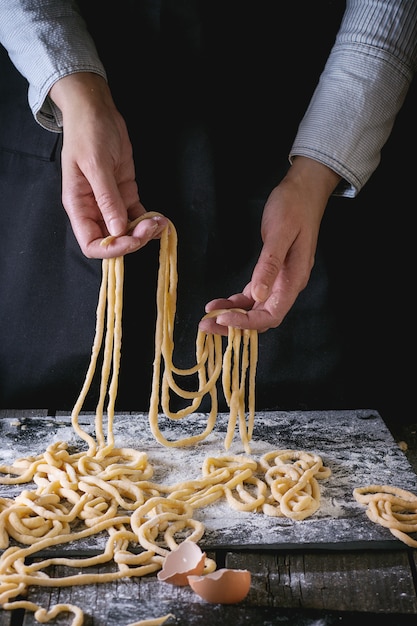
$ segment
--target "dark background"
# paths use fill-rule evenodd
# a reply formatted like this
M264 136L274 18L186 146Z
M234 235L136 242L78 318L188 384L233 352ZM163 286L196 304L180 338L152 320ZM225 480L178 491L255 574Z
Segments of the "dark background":
M179 280L176 353L180 367L192 364L196 327L207 300L239 291L247 281L260 248L259 227L263 203L288 167L287 154L333 42L343 11L343 3L330 1L286 3L270 2L119 2L116 11L113 4L87 0L80 3L106 69L116 103L126 119L133 144L141 199L149 210L160 210L173 220L179 235ZM416 89L414 84L383 152L382 163L356 199L332 198L323 221L316 264L310 283L280 328L261 335L256 395L261 409L371 408L379 410L387 422L413 422L414 299L413 228L415 161L407 156L415 144ZM76 244L60 201L60 137L37 126L27 105L27 85L0 48L0 233L0 408L43 408L71 410L83 382L93 340L101 261L84 259ZM123 356L118 399L119 410L147 410L153 357L154 299L158 246L154 241L139 254L126 256ZM94 385L86 408L94 408Z

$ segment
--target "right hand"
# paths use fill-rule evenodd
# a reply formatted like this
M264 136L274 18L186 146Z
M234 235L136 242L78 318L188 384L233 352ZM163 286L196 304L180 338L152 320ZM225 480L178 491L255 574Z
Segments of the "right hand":
M50 92L50 97L62 112L63 122L62 175L62 200L76 238L84 255L90 258L106 258L120 256L136 251L152 239L159 238L169 221L162 215L140 221L133 230L128 232L129 223L144 214L146 210L140 201L136 180L132 148L125 122L116 108L106 81L99 75L86 72L79 72L63 78L56 82ZM101 242L110 235L115 237L104 247Z

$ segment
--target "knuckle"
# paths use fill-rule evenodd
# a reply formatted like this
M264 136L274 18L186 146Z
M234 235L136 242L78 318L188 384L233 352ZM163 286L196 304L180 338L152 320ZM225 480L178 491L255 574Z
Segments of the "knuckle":
M261 264L262 272L266 275L271 277L275 277L280 269L283 265L283 263L278 256L271 254L261 260Z
M97 205L99 206L101 212L110 218L117 215L117 211L114 205L114 201L112 197L109 193L104 192L97 197L96 198Z

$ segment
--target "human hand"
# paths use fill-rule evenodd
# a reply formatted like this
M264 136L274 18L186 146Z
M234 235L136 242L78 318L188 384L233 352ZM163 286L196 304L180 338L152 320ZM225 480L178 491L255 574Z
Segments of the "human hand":
M229 326L256 330L260 332L279 326L291 308L300 292L306 287L313 267L320 225L328 199L340 180L340 176L319 162L305 157L296 157L287 174L278 186L273 189L265 205L262 218L261 231L263 246L250 281L241 292L226 298L220 298L213 300L206 305L206 313L216 310L233 309L230 313L223 312L217 316L202 319L198 327L205 332L227 335Z
M115 106L107 82L97 74L80 72L65 77L56 82L50 92L51 99L62 110L63 122L62 174L62 201L71 223L73 231L83 253L90 258L106 258L120 256L136 251L154 238L159 238L169 221L160 214L141 221L131 231L128 224L147 212L140 201L135 176L132 148L125 122ZM101 244L109 235L113 236L105 246Z

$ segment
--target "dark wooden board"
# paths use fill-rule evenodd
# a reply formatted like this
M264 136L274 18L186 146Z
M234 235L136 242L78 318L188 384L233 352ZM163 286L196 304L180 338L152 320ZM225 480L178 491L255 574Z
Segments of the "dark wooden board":
M319 553L275 552L269 554L264 551L258 553L230 552L225 555L225 567L251 570L252 580L248 596L237 605L208 604L188 587L177 587L158 581L154 575L136 579L127 579L109 584L55 589L31 588L29 598L45 607L60 602L76 604L85 611L85 626L122 626L140 619L148 619L170 613L176 617L168 623L177 626L192 626L196 624L223 624L265 626L279 624L303 626L328 626L335 624L355 624L359 613L367 614L366 623L376 623L388 626L413 623L409 618L416 619L417 603L406 551L330 552ZM68 568L55 568L55 575L68 575ZM32 616L26 615L25 626L36 624ZM63 615L59 624L70 624L70 620ZM108 571L107 566L94 569L101 572Z
M338 611L359 611L387 613L417 613L417 604L415 586L410 572L409 555L406 551L389 550L379 551L360 551L351 552L285 551L265 554L234 552L228 554L226 563L228 567L238 569L247 568L254 574L251 590L251 601L254 605Z

